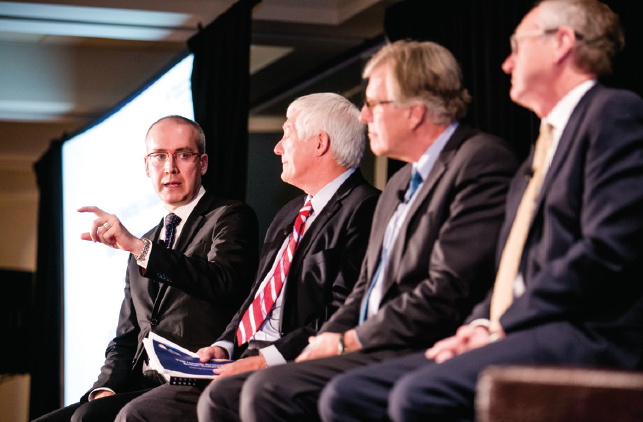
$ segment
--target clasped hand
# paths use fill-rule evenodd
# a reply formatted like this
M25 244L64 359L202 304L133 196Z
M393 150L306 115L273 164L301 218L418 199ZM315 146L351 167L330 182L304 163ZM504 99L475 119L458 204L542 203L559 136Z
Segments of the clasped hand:
M487 345L489 342L489 332L487 327L479 325L464 325L459 328L454 336L436 342L433 347L427 350L425 354L426 358L434 360L437 363L441 363L453 357L474 349ZM504 337L504 333L499 333L500 337Z

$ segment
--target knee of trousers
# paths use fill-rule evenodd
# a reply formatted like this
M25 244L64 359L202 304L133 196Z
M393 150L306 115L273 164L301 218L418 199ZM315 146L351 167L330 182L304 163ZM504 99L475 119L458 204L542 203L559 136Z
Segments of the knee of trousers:
M235 403L229 403L227 399L231 393L238 396L238 392L231 392L225 385L225 379L221 379L210 383L201 394L198 400L197 407L197 413L199 421L207 421L214 420L214 416L225 410L231 411L234 413L238 413L238 408L234 410Z
M138 411L138 408L131 402L127 404L120 410L115 419L115 422L129 422L142 420Z
M411 383L407 377L402 377L394 386L389 395L388 406L388 412L389 418L393 421L403 421L407 419L408 413L414 409L415 401L411 398L415 393L415 386Z
M260 421L273 415L281 415L294 401L284 387L289 383L280 381L279 372L273 369L280 369L277 367L256 371L250 376L244 384L241 390L239 407L241 420L246 421Z
M473 408L465 404L468 393L459 388L450 377L442 377L442 372L438 370L427 373L413 373L403 377L397 381L389 395L388 404L388 415L393 422L402 421L408 422L425 420L429 418L436 420L472 420Z
M354 392L350 389L350 385L346 381L346 376L343 374L335 377L325 386L321 393L318 405L318 411L323 421L341 421L344 415L355 413L355 403L352 399Z

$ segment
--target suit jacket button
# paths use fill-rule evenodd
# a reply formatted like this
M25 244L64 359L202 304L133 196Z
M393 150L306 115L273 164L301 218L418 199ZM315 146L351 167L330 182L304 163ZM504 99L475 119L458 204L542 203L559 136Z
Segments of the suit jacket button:
M152 326L154 326L158 325L158 319L156 318L152 318L150 322Z

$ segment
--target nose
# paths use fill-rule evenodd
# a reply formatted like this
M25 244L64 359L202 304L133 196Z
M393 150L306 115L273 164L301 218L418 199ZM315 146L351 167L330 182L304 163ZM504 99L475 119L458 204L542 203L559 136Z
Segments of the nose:
M507 58L506 58L501 67L503 71L507 74L511 74L512 71L514 67L514 56L511 52Z
M283 147L282 143L283 139L276 144L276 145L274 149L274 153L277 155L282 155L284 151L283 152Z
M372 114L369 108L364 104L360 112L359 117L360 122L364 123L368 123L372 118Z
M174 174L178 172L178 168L176 164L175 158L173 154L169 154L166 160L165 165L165 172L169 174Z

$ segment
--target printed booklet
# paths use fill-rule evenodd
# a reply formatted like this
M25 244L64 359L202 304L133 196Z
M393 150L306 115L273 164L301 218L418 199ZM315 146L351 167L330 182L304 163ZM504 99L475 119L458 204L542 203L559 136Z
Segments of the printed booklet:
M150 331L148 338L142 339L148 356L150 369L156 370L160 374L172 385L187 385L206 386L213 379L217 377L212 370L225 364L233 362L232 360L218 359L214 359L207 362L200 362L198 355Z

